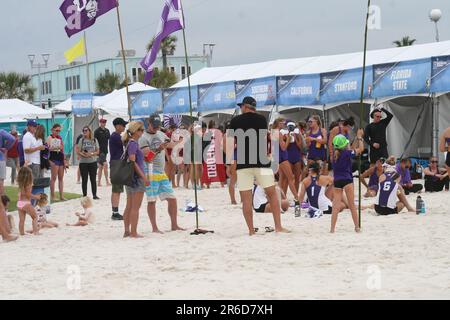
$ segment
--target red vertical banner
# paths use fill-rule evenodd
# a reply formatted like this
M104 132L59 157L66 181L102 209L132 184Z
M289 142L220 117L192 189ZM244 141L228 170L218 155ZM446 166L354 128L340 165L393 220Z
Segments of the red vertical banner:
M216 129L212 129L211 143L210 144L203 163L203 168L202 183L209 184L215 182L226 182L226 173L225 166L223 160L222 135L220 131Z

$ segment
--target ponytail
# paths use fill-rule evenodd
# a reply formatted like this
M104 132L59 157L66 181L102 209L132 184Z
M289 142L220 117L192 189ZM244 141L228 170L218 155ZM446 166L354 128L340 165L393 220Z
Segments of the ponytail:
M335 149L334 152L334 161L336 162L339 158L341 153L339 149Z

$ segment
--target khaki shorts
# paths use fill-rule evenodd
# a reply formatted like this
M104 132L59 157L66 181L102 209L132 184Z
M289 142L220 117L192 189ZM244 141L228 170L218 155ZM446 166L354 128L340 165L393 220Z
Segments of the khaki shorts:
M255 178L257 184L264 189L275 185L274 176L273 172L271 168L248 168L242 169L237 170L237 186L239 191L248 191L253 189Z

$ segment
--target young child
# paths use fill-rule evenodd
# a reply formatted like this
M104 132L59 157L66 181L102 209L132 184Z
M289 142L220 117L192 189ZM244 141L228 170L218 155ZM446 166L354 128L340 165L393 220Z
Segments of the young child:
M34 199L39 200L40 196L32 194L33 178L31 169L28 167L22 167L19 171L17 179L19 187L19 190L17 206L19 215L19 232L21 236L25 235L25 219L27 214L31 217L32 221L32 233L35 235L39 235L39 230L37 222L37 216L36 211L32 205L30 200Z
M35 208L37 214L38 220L38 225L39 229L48 228L57 228L58 224L54 222L47 220L47 215L46 208L48 204L48 196L42 192Z
M77 223L70 225L72 224L67 224L67 226L85 226L89 224L94 222L94 215L92 209L93 204L91 198L89 197L84 197L82 198L81 198L80 202L83 208L83 212L82 213L76 212L75 214L78 218L79 219Z
M11 233L17 230L15 228L15 223L14 218L12 215L8 214L8 209L10 202L10 198L6 195L2 195L1 198L2 203L7 216L7 224L8 230L7 228L8 233Z

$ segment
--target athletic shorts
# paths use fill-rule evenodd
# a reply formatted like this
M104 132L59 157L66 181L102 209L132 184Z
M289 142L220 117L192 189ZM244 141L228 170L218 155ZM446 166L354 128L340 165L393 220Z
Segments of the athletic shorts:
M5 180L6 178L6 161L2 160L0 162L0 180Z
M156 202L158 196L161 201L171 199L175 199L175 197L171 182L165 173L155 172L151 173L146 173L149 181L150 181L150 185L146 187L145 191L146 193L148 203L149 202Z
M450 167L450 151L448 152L447 153L446 158L446 162L445 162L447 167Z
M353 180L336 180L338 181L334 181L334 187L339 189L343 189L346 186L353 183Z
M275 185L274 176L273 172L271 168L246 168L237 170L237 186L239 191L249 191L253 189L255 178L257 183L260 187L264 189Z
M103 153L100 153L98 158L97 161L99 165L104 165L105 162L107 162L107 154Z
M122 185L112 184L112 193L123 193L124 191L124 186Z
M268 205L268 203L264 203L266 204L262 204L259 208L254 208L255 212L262 213L264 213L267 205Z
M323 210L323 214L332 214L332 206L331 208L329 205L328 210L324 211Z
M393 208L384 207L378 206L380 205L375 205L375 211L380 215L385 215L398 214L398 212L397 208L391 209Z
M137 183L133 186L132 187L128 186L125 187L127 195L128 194L132 194L142 192L142 193L146 192L146 188L144 182L145 181L141 178L138 178Z

